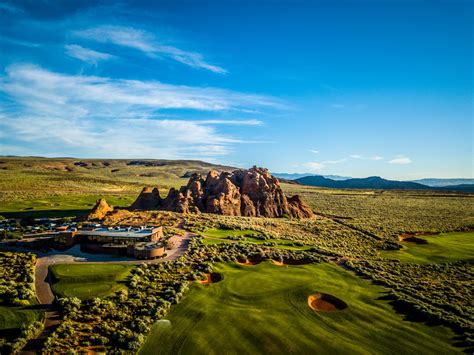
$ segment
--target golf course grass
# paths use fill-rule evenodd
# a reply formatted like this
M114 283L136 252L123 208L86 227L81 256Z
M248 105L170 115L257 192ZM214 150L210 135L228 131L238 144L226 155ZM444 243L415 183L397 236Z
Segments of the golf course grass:
M453 232L449 233L442 233L438 235L424 236L417 236L418 239L426 240L428 244L419 244L407 241L403 242L404 248L400 250L383 252L382 256L392 259L397 259L403 262L422 263L441 263L452 262L462 260L474 259L474 232Z
M311 248L311 246L302 246L294 245L294 242L290 240L280 239L273 239L263 240L250 236L253 235L258 235L262 234L253 230L228 230L215 228L211 228L203 232L198 233L204 238L203 243L207 245L211 244L228 243L232 243L236 242L257 244L261 245L265 243L275 243L274 247L277 248L291 250L307 250ZM242 237L245 239L239 240L233 240L228 237Z
M0 334L4 331L18 329L22 326L26 324L30 323L34 321L40 321L43 315L43 311L33 307L36 305L36 300L31 300L31 306L20 306L0 305Z
M2 201L0 209L0 214L6 218L51 217L63 217L80 216L86 214L94 205L98 198L98 195L76 195L72 194L70 195L50 196L39 198L24 200L20 200ZM123 196L107 195L106 199L112 206L129 206L133 201L136 196Z
M396 313L388 301L381 299L386 293L382 287L374 285L333 264L328 263L293 266L278 266L268 261L254 266L245 266L232 263L217 265L214 270L223 276L220 282L203 285L196 282L180 304L172 308L168 317L156 323L139 354L195 354L308 353L397 353L409 354L432 353L453 353L461 351L451 345L452 331L440 326L432 327L419 322L405 321L403 315ZM330 295L347 304L346 308L330 312L319 312L310 308L308 297L316 293Z
M108 264L62 264L50 266L53 278L52 288L54 293L60 297L77 297L83 300L91 299L96 297L103 298L112 295L117 292L126 287L125 281L134 265L114 264Z

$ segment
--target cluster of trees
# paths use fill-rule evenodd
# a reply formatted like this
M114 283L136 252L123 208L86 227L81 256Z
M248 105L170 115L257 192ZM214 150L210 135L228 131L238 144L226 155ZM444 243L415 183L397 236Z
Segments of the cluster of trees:
M5 343L2 349L7 354L15 354L21 351L30 339L36 338L40 334L43 329L44 325L42 322L34 321L29 323L25 323L20 330L19 336L12 341Z
M30 253L8 252L0 252L0 303L4 306L21 307L30 305L35 296L34 287L34 268L36 261L35 255ZM36 321L31 321L23 324L21 328L14 332L10 332L7 336L0 335L0 353L16 353L22 349L29 339L37 336L43 327L43 323ZM13 310L12 315L16 312Z
M0 252L0 275L3 275L0 279L0 299L3 304L21 306L29 305L31 300L35 297L34 286L34 269L36 261L35 255L30 253Z

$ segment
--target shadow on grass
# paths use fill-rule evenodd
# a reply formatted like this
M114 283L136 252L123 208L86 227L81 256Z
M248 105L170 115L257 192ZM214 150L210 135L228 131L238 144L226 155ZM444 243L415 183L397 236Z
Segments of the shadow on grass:
M451 327L442 321L424 313L419 310L413 305L405 301L397 299L395 296L389 293L385 293L384 295L379 297L378 300L386 300L392 306L396 313L403 315L405 321L416 322L420 322L430 326L443 326L451 328L456 334L452 339L454 342L454 347L463 348L462 352L472 354L474 350L473 346L467 342L465 336L463 336L464 330Z
M52 218L75 217L79 217L84 215L88 213L91 209L66 209L62 210L60 209L54 210L29 210L10 212L0 212L0 214L6 218L24 219L45 218Z

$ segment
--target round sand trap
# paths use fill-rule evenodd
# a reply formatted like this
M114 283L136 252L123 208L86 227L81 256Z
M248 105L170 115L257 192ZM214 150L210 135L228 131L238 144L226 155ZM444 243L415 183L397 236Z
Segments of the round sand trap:
M331 295L323 293L316 293L308 297L308 306L312 309L316 311L323 312L330 312L339 311L347 308L347 304L343 301Z
M201 280L198 282L204 285L208 285L214 283L216 283L222 280L222 275L219 273L209 273L211 274L206 274L206 278L205 280Z

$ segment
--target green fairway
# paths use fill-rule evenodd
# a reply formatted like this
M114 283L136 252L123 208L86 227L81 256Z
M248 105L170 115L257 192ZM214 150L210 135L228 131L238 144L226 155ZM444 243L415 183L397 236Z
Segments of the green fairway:
M126 287L124 282L129 275L133 265L115 264L60 264L51 267L53 278L52 290L60 297L77 297L83 300L91 299L95 297L103 298L111 295Z
M406 321L402 315L396 313L388 301L380 299L385 295L383 287L373 285L334 265L326 263L295 266L276 266L268 261L255 266L243 266L235 264L219 264L214 271L222 274L224 280L207 286L195 283L190 292L179 305L173 307L167 319L156 322L139 354L188 354L317 353L373 353L386 354L453 353L461 352L450 344L453 334L449 329L441 327L431 327L419 322ZM348 307L342 311L330 312L316 312L309 308L306 297L317 292L328 293L344 301Z
M403 242L404 248L396 251L387 251L382 253L382 256L393 259L398 259L404 262L425 263L439 263L452 262L461 260L474 259L474 232L454 232L450 233L443 233L433 236L418 236L417 238L426 240L429 244L417 244L413 242Z
M18 329L22 326L28 323L35 321L39 321L42 319L43 311L36 309L32 308L32 306L28 306L24 307L20 306L12 306L0 305L0 332L13 329ZM31 303L35 306L36 301Z
M211 228L203 232L199 232L200 235L204 237L203 244L213 244L238 242L255 244L274 243L273 247L278 248L292 250L307 250L311 248L311 246L302 246L294 245L294 242L290 240L280 239L270 239L264 240L253 237L248 235L262 235L258 232L253 230L228 230L215 228ZM233 240L228 237L242 237L242 240Z
M99 196L95 195L73 195L51 196L27 200L20 200L2 201L0 209L0 214L8 218L47 217L61 217L80 216L85 214L93 207ZM114 206L127 206L131 204L136 196L121 196L107 195L106 198L109 203Z

